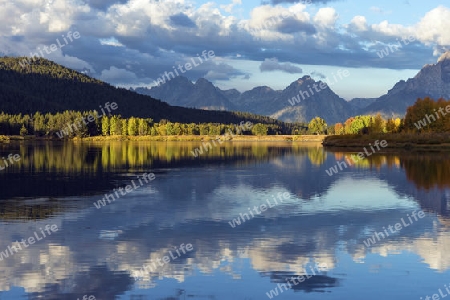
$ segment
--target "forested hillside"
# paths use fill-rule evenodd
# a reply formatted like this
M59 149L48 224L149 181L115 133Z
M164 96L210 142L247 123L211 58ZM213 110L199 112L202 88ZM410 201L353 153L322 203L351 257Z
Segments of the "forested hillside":
M40 58L28 65L21 66L20 62L26 58L1 57L0 62L0 112L11 114L55 113L70 110L79 112L97 110L107 102L116 102L119 108L112 113L128 118L133 117L150 118L157 122L161 120L168 120L172 122L189 123L208 123L237 124L244 120L255 123L274 124L285 127L284 123L270 118L247 113L216 111L208 111L171 106L164 102L121 88L117 88L73 70L66 68L48 60Z

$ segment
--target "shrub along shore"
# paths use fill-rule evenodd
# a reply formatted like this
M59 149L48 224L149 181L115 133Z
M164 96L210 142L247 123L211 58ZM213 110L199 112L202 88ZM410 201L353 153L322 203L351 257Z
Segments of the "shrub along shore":
M406 149L441 150L450 149L450 133L381 133L379 134L355 135L340 135L326 136L321 144L325 147L350 148L361 148L377 140L386 140L388 144L387 149Z

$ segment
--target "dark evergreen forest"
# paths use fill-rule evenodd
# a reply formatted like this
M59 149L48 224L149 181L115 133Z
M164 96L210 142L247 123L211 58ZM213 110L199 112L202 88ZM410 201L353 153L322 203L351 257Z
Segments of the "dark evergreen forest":
M238 124L243 121L264 124L267 129L267 134L289 134L300 131L305 128L305 124L288 124L268 117L240 112L211 111L171 106L164 102L123 88L117 88L81 73L64 67L46 59L39 58L29 64L23 64L24 57L15 58L11 57L1 57L0 62L0 118L0 134L24 134L51 135L60 130L66 125L74 122L84 116L97 112L101 114L100 107L104 107L106 102L117 103L118 108L110 113L109 118L113 115L122 120L133 118L145 119L145 124L141 120L141 127L151 126L155 123L165 124L169 123L192 124L184 128L194 128L194 133L209 132L209 130L196 130L194 124L203 124L210 123L209 128L223 124ZM102 130L101 120L89 124L81 131L83 136L101 134ZM117 132L125 130L125 126L120 126L124 129L117 128ZM144 133L151 134L150 130ZM218 130L212 130L215 134Z

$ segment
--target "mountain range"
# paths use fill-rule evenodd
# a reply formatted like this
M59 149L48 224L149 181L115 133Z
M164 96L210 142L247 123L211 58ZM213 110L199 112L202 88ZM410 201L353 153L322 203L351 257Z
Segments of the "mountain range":
M207 123L238 124L242 121L249 121L255 123L272 124L283 128L290 125L270 118L266 116L259 116L248 113L221 111L205 111L205 110L174 106L148 96L142 95L123 88L117 88L99 80L92 78L74 70L66 68L46 59L40 58L33 61L25 67L21 66L22 57L0 57L0 112L12 114L56 113L68 110L81 111L97 110L106 103L116 102L118 106L116 113L124 117L132 117L151 118L157 122L164 119L174 122L189 123Z
M179 76L165 83L150 89L144 88L135 88L135 92L153 97L174 105L209 110L243 111L267 116L287 122L308 122L316 116L320 116L330 123L341 122L343 117L349 118L354 112L351 104L338 96L327 86L323 89L313 89L314 85L319 86L322 82L317 82L309 76L305 76L290 84L285 90L274 90L267 86L260 86L241 93L235 89L227 90L222 90L204 78L200 78L194 83L185 77ZM303 90L303 96L298 93Z
M403 117L408 106L412 106L417 99L428 96L435 99L443 98L450 99L450 51L443 54L438 60L436 64L426 65L420 70L414 78L399 81L386 94L376 98L355 98L349 101L345 100L332 91L330 87L321 81L316 81L309 76L304 76L293 82L283 90L274 90L267 86L259 86L242 93L235 89L222 90L204 78L200 78L194 83L185 77L179 76L163 84L150 88L137 88L133 91L159 99L173 105L209 110L243 111L267 116L287 122L308 122L316 116L320 116L330 124L344 121L351 116L363 114L375 114L380 113L384 118Z
M52 113L67 110L93 110L107 102L118 102L121 116L149 117L157 121L165 119L175 122L194 123L204 122L237 123L243 120L268 124L286 125L281 121L292 122L308 122L316 116L322 117L329 124L345 121L349 117L362 114L373 114L380 113L385 117L403 117L407 108L419 98L430 97L436 99L442 98L450 99L450 52L446 52L438 59L437 63L424 66L413 78L399 81L384 95L378 98L357 98L347 101L337 95L323 81L316 81L309 76L304 76L293 82L282 90L275 90L267 86L260 86L241 93L237 89L222 90L203 78L199 79L194 83L188 79L180 76L151 89L138 88L133 91L115 87L45 59L39 59L24 68L19 64L23 58L0 57L0 111L15 114L21 113L48 112Z

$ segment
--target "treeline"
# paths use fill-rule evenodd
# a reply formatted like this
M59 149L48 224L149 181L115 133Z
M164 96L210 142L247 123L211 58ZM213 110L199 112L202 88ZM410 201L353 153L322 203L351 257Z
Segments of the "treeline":
M450 131L450 116L445 116L450 113L450 100L447 101L441 98L436 101L428 97L425 98L417 100L413 106L408 107L404 121L404 127L406 131L421 132L433 132L438 133Z
M64 67L46 59L39 58L23 67L19 64L26 57L0 57L0 111L13 115L24 114L32 115L38 111L45 115L49 113L54 114L61 113L66 110L80 112L98 110L100 106L108 102L116 102L119 108L114 113L119 114L124 118L136 117L143 118L150 118L157 122L164 120L181 123L207 123L236 124L244 120L254 123L271 124L280 127L282 132L290 132L292 127L280 121L264 116L260 116L248 113L220 111L211 111L173 106L149 96L141 95L123 88L117 88L81 73ZM25 126L28 130L32 129L28 122ZM50 126L52 131L56 127L51 122ZM55 122L59 122L60 117L56 117ZM68 122L64 119L62 123Z
M397 118L383 119L380 114L375 116L367 115L358 116L349 118L343 123L337 123L332 126L327 127L328 134L334 134L338 135L349 134L388 133L441 133L450 131L450 117L445 116L450 113L450 101L441 98L436 101L428 97L423 99L419 98L413 105L407 108L406 114L403 119Z
M230 131L236 134L236 127L240 122L227 124L215 123L186 123L172 122L164 119L157 122L150 118L139 118L135 117L123 118L119 115L106 116L98 117L97 111L75 112L77 111L63 111L65 112L53 114L49 113L43 114L38 112L34 114L17 115L0 113L0 135L33 135L39 137L55 137L64 138L117 135L141 136L148 135L156 136L175 135L220 135ZM286 124L282 126L278 124L269 124L255 123L250 131L240 134L269 135L293 134L305 131L306 124ZM86 121L90 117L93 122ZM244 117L241 121L248 122Z
M338 135L349 134L358 134L381 133L391 133L400 132L402 129L403 120L399 118L383 119L381 115L377 114L376 116L368 115L362 115L348 118L344 123L337 123L332 126L328 127L328 134L334 134Z

